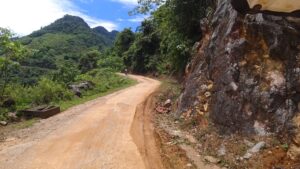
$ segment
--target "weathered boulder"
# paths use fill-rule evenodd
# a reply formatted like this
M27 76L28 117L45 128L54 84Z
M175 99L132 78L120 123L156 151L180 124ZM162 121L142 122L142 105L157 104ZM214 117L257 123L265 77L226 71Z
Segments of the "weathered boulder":
M72 89L72 91L76 96L81 97L82 95L81 89L82 90L89 90L91 89L96 85L94 84L93 83L89 81L84 81L86 82L82 82L77 84L72 84L68 86L71 91Z
M168 107L172 106L172 102L171 99L169 99L164 102L164 107Z
M266 146L266 143L262 141L262 142L257 143L257 144L248 151L251 153L256 153L260 151L260 150Z
M220 148L219 147L217 154L218 152L218 156L225 156L226 154L226 148L224 144L222 144Z
M5 126L8 124L6 121L0 121L0 125Z
M8 117L10 121L18 121L19 119L16 112L10 112L7 114L7 118Z
M69 90L70 88L71 90L76 96L81 97L82 95L82 94L79 88L78 88L74 86L69 86Z
M210 117L222 133L226 133L239 132L245 134L257 134L262 135L270 133L275 133L284 137L289 136L293 133L294 124L292 119L300 112L298 105L300 101L300 21L296 18L270 15L261 13L255 14L247 14L243 15L235 10L229 0L219 0L212 21L210 31L205 32L204 38L198 44L198 50L191 62L188 76L186 79L185 89L180 98L178 105L177 117L180 117L182 113L192 110L197 114L196 107L203 107L203 105L208 105L207 111L210 113ZM204 86L213 85L212 89L209 90ZM209 92L209 97L205 97L205 92Z
M261 149L265 147L266 143L264 142L260 142L258 143L246 152L246 153L243 157L244 159L248 159L252 157L252 155L258 153Z
M210 163L215 164L219 163L221 160L211 156L206 156L205 155L204 160Z

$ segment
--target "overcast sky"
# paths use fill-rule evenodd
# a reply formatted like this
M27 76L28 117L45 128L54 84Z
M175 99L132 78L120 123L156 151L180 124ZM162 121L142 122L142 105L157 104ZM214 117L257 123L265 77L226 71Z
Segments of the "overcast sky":
M83 18L91 27L103 26L109 30L121 30L130 26L134 32L137 26L138 26L145 16L129 16L128 12L134 8L137 4L137 0L0 0L0 27L8 28L18 35L27 35L34 31L39 29L43 26L49 25L51 23L67 14L79 16Z

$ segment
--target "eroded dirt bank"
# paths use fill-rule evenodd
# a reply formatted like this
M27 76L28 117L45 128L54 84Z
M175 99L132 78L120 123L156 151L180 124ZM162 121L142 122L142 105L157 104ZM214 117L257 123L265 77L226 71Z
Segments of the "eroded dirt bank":
M75 107L54 117L44 120L30 128L22 130L12 134L12 138L7 139L0 143L0 169L6 169L84 169L142 169L146 167L142 157L130 134L131 126L134 118L136 107L152 93L156 90L160 83L158 81L139 76L130 76L139 81L138 85L123 90L115 93Z
M151 94L146 101L145 101L139 105L138 105L134 119L133 124L131 128L131 132L133 139L137 146L142 156L145 163L146 168L149 169L164 169L164 168L160 154L160 150L157 148L157 144L155 128L153 122L154 113L153 115L155 105L154 96L156 94Z

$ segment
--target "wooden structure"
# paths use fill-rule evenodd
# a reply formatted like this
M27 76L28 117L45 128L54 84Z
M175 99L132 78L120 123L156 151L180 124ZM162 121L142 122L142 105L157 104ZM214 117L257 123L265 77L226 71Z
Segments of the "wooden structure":
M57 114L60 113L60 107L54 106L47 106L43 105L45 106L40 106L28 109L21 111L27 119L28 118L32 118L36 117L46 119L44 118L48 118Z

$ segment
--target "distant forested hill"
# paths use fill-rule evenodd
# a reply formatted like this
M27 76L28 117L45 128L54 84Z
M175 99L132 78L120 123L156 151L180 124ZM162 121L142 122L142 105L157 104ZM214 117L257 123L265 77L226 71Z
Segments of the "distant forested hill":
M93 28L93 31L96 33L104 36L110 40L111 42L115 40L116 37L119 32L114 30L110 32L105 29L104 27L100 26Z
M87 52L95 50L100 51L108 47L112 46L113 42L119 32L115 31L109 32L103 27L90 28L88 24L81 18L76 16L66 15L62 18L57 20L53 23L36 31L29 35L25 37L20 38L21 43L27 47L32 50L32 55L26 58L22 63L22 71L20 71L18 76L23 78L24 83L28 83L30 84L35 82L38 76L44 75L55 69L60 65L62 65L66 62L70 63L76 67L81 57L87 53Z

